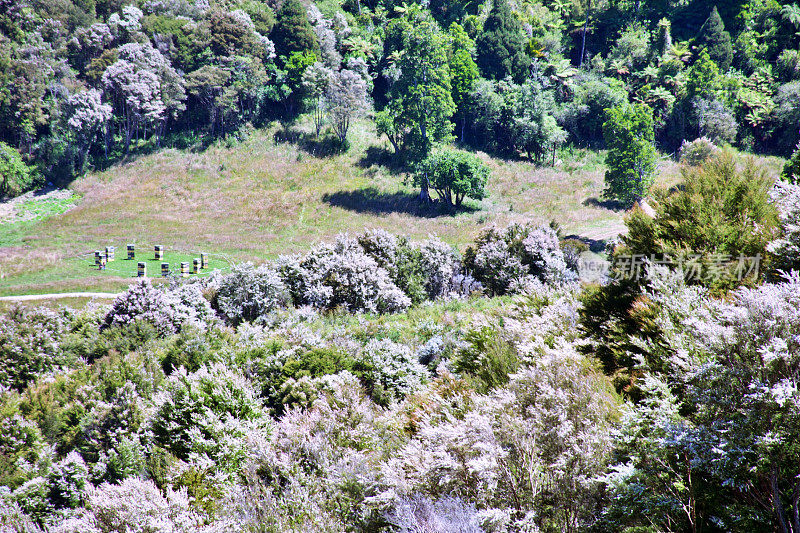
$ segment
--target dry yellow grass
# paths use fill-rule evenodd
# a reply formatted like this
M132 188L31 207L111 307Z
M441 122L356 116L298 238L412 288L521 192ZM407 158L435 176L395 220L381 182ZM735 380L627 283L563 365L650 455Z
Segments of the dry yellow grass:
M603 239L621 230L623 214L598 200L602 193L604 170L602 153L577 150L563 155L556 167L538 167L525 161L504 161L480 154L493 171L486 199L459 213L438 215L420 207L414 198L416 191L402 183L403 176L376 162L390 149L387 142L377 139L371 123L363 120L351 130L351 148L347 153L318 158L294 143L275 142L275 130L257 131L248 140L230 148L219 142L199 154L169 149L78 179L71 188L82 197L77 206L64 214L12 229L0 227L0 294L17 294L56 286L64 290L109 285L108 279L100 284L97 272L87 271L84 264L74 263L74 258L109 244L122 248L128 242L166 245L168 249L189 253L204 251L225 254L235 261L257 260L308 249L312 244L332 238L340 232L359 232L366 227L379 227L418 238L433 234L462 249L485 224L525 220L547 223L554 219L564 230ZM677 175L673 167L666 176Z

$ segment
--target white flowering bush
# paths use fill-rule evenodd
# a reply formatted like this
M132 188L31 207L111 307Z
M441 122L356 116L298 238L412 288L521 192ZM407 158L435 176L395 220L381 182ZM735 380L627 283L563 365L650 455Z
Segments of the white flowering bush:
M173 334L179 330L180 324L176 318L173 307L165 296L163 291L153 286L149 280L145 279L134 283L122 294L115 299L111 308L105 316L102 328L107 328L115 326L126 326L137 321L143 321L152 325L159 334L164 336Z
M774 268L786 271L793 270L800 270L800 184L792 184L778 180L771 191L771 197L778 207L781 224L782 235L767 245L767 249L774 257Z
M216 307L222 316L232 324L237 325L243 321L256 322L265 320L267 316L274 311L285 306L289 303L290 295L278 271L269 265L264 265L257 267L248 262L234 267L231 273L222 277L219 283L215 298Z
M531 230L522 242L523 263L529 267L529 273L543 281L557 281L563 278L567 270L567 264L556 233L551 227L539 227Z
M415 244L414 248L419 252L421 267L424 277L425 287L428 298L434 300L451 292L453 276L457 273L460 267L460 260L454 249L436 237L432 237Z
M165 302L173 311L173 321L180 325L180 329L190 326L203 331L210 325L217 321L216 316L209 300L204 296L202 283L180 283L165 292Z
M190 500L185 491L174 491L167 487L165 495L152 481L130 478L115 484L106 483L88 490L86 508L79 514L62 520L48 531L55 533L150 533L154 532L175 533L188 533L202 530L202 516L191 507Z
M441 533L482 533L484 529L480 527L478 513L474 506L465 503L457 498L445 497L435 502L423 495L413 495L408 497L401 498L387 516L387 520L401 533L413 533L425 531L433 531Z
M318 308L325 309L342 308L351 312L389 313L401 311L408 307L412 302L392 281L387 271L379 266L374 259L364 253L354 240L341 235L333 245L321 245L310 252L300 263L303 279L301 301Z
M532 279L548 282L562 281L569 276L567 264L555 231L548 227L536 227L529 224L524 225L514 223L503 229L492 227L488 228L479 235L473 247L468 248L464 258L465 268L494 294L503 294L511 292L518 292Z
M493 240L482 245L478 248L470 262L473 273L478 280L483 284L494 294L504 294L509 291L514 284L518 284L524 277L527 270L519 258L512 255L505 243L499 240Z
M485 396L475 396L468 411L460 417L423 417L415 437L398 456L387 462L392 471L405 473L400 479L394 479L398 491L424 490L434 497L457 497L485 511L508 526L561 530L592 524L596 518L591 511L599 503L600 491L594 476L600 474L611 450L610 431L614 399L604 379L570 346L559 346L531 365L514 374L506 387Z
M20 307L13 307L0 318L0 386L20 390L41 375L67 366L74 362L72 357L61 349L60 344L63 337L70 329L70 318L68 314L49 310L45 308L31 309Z
M675 291L670 285L653 286L654 294L661 293L662 307L685 313L682 321L671 321L672 330L665 339L676 349L672 365L647 365L640 405L628 410L616 440L619 461L605 479L614 498L607 512L608 520L633 526L644 524L630 513L635 509L652 508L657 527L695 528L711 521L726 530L753 530L780 520L790 521L787 510L791 508L800 471L794 457L800 422L800 278L795 274L782 282L737 290L730 301L719 301L702 294L689 296ZM694 491L698 478L717 488L714 492ZM767 507L752 507L753 500L768 502ZM713 507L713 518L706 510Z
M382 404L392 399L400 399L417 390L428 380L428 374L426 368L420 364L411 350L406 346L387 339L374 339L369 341L355 358L354 368L362 372L362 379L374 398Z
M679 150L680 156L680 162L692 166L701 165L712 158L721 151L711 140L706 137L701 137L692 141L688 141L684 140Z

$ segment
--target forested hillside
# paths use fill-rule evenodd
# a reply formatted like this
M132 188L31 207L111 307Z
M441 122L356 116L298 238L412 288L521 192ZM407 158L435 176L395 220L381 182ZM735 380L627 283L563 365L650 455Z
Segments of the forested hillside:
M391 141L402 164L411 165L428 156L434 144L457 139L462 147L513 157L524 156L546 165L560 145L604 146L604 109L637 104L652 118L653 140L662 152L675 153L683 142L706 136L712 143L789 156L797 143L800 118L800 6L786 1L723 2L717 7L709 0L574 0L467 2L437 0L424 6L386 2L214 1L5 1L0 8L0 151L3 167L0 194L13 195L47 181L63 183L91 168L104 168L132 155L168 146L198 149L218 138L241 138L248 130L277 120L288 130L301 112L313 114L317 137L324 137L330 150L346 150L349 124L360 114L373 116L379 132Z

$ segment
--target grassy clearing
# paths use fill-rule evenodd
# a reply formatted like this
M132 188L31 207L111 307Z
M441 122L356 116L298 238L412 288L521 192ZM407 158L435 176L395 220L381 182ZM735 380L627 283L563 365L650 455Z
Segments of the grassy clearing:
M132 279L136 266L100 272L92 268L91 253L112 244L124 258L126 242L147 243L148 255L154 243L166 245L170 262L189 261L202 251L213 254L225 265L232 261L259 260L302 251L341 232L359 232L368 227L378 227L419 239L433 233L462 250L486 224L526 220L547 223L555 219L567 233L591 233L594 238L606 238L620 232L623 213L601 200L604 171L603 153L578 149L562 149L555 167L538 167L526 161L498 159L479 154L493 171L486 200L468 202L460 212L443 212L422 206L416 201L416 190L403 184L404 175L391 165L389 142L377 138L372 123L364 119L353 126L348 153L328 155L326 143L313 140L310 124L302 124L287 138L276 128L256 132L248 139L232 147L221 141L200 152L166 149L79 179L70 188L80 200L69 211L44 217L38 220L0 225L0 295L79 290L120 290ZM664 183L670 185L679 172L671 168ZM154 262L148 273L157 276L159 266Z

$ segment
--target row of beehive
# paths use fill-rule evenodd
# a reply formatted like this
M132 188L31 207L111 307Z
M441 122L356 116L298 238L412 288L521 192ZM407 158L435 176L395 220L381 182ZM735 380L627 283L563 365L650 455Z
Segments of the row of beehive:
M104 270L108 262L114 261L115 255L115 247L107 246L104 252L100 250L95 251L95 264L99 270ZM192 259L192 274L199 274L200 270L208 266L206 253L201 253L200 257ZM146 277L147 273L147 266L145 262L138 262L137 277ZM162 245L155 245L154 249L155 255L155 260L163 260L164 248ZM135 245L127 244L127 259L132 261L135 257ZM189 277L189 262L181 262L181 277ZM161 265L162 276L166 277L170 274L169 263L163 262Z

